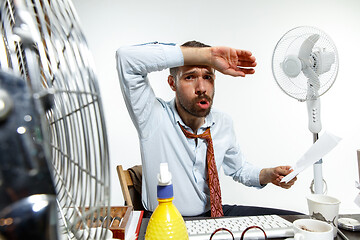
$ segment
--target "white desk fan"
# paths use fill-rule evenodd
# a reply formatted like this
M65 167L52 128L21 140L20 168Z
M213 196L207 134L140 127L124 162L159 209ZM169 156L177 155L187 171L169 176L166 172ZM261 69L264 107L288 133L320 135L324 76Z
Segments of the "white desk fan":
M59 239L90 239L96 228L96 235L104 239L105 228L95 227L94 219L100 216L107 218L110 213L110 169L106 131L100 94L93 68L92 57L81 29L77 15L70 0L0 0L1 33L0 46L0 181L0 239Z
M272 69L273 75L279 87L289 96L302 102L306 101L308 113L308 127L313 136L314 143L318 138L318 134L322 128L320 116L320 102L319 97L329 90L337 77L339 62L337 50L333 42L327 34L316 28L308 26L301 26L286 32L277 44L274 50L272 58ZM312 192L321 194L326 192L326 185L322 175L322 158L314 164L314 179L310 187Z

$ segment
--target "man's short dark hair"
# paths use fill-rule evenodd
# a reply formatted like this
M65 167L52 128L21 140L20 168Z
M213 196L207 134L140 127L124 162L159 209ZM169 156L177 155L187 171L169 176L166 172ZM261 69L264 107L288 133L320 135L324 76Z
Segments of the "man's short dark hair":
M199 48L206 47L212 47L208 45L194 40L186 42L180 46L187 47L195 47ZM178 67L172 67L174 68L170 68L170 75L172 75L176 80L176 78L178 71Z

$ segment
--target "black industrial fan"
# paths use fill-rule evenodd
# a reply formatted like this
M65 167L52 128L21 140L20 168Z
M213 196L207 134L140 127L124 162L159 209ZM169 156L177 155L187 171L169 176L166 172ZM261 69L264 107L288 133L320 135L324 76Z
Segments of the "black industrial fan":
M80 27L78 18L70 0L0 0L1 29L0 50L0 239L56 239L60 238L73 239L90 239L89 229L93 227L92 222L95 216L109 216L110 167L109 163L107 137L100 94L92 64L92 57ZM105 228L95 228L99 237L104 238Z

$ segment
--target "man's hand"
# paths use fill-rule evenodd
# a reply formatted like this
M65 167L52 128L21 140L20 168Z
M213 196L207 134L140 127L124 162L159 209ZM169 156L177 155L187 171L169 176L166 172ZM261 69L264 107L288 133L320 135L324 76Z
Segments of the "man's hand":
M282 178L291 172L293 171L291 169L290 171L291 166L278 166L280 167L270 168L265 168L261 170L259 178L260 178L260 184L263 185L271 182L272 183L283 188L287 189L291 187L295 182L297 179L296 177L287 183L284 183L286 182L281 183Z
M185 47L181 47L182 52L184 57L184 65L204 65L209 66L222 73L233 76L240 76L244 77L248 74L252 74L256 71L252 68L256 66L256 59L250 51L242 50L226 47L219 46L221 47L207 47L203 48Z
M211 66L218 71L228 75L235 76L240 76L245 77L246 74L252 74L256 71L252 68L256 66L256 60L250 51L236 49L225 47L211 47Z

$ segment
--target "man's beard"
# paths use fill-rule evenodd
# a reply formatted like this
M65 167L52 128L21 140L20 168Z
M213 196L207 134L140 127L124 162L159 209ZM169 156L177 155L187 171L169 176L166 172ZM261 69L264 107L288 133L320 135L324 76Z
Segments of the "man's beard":
M209 96L204 94L199 96L195 98L190 100L190 101L185 99L181 94L181 93L178 92L177 97L178 97L178 101L182 108L188 113L193 116L198 117L205 117L210 113L212 105L214 94L210 98ZM203 99L205 99L209 102L210 106L206 109L202 109L198 107L197 106L197 102L198 102Z

